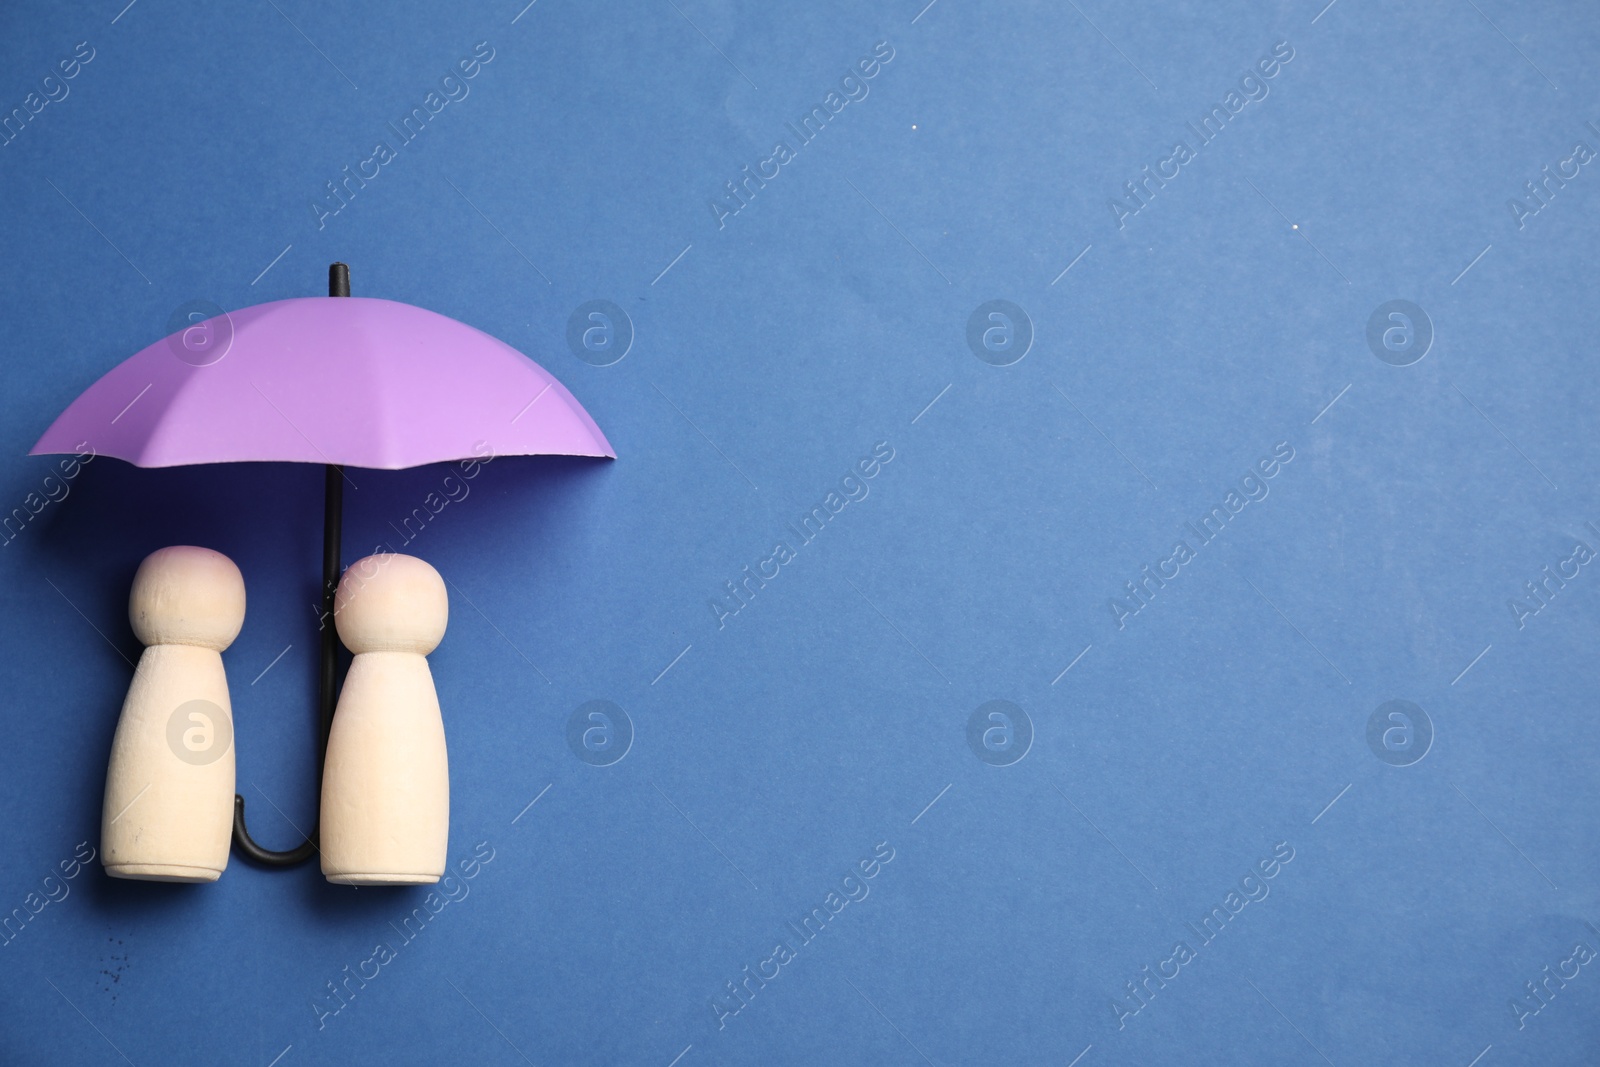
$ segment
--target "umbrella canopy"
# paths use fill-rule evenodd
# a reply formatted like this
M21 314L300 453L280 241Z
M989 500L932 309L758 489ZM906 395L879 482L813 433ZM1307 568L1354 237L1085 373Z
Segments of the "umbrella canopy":
M75 453L86 447L142 467L249 461L311 462L325 465L320 695L320 752L326 752L337 692L337 639L331 622L340 578L343 466L397 469L434 462L509 455L555 454L615 458L613 449L587 412L550 373L507 344L460 322L416 306L380 299L351 297L348 266L336 262L329 269L329 297L280 300L208 318L149 346L106 373L57 417L29 454ZM293 849L272 852L254 841L246 828L244 798L235 795L234 847L257 863L284 868L307 860L316 850L315 833Z
M588 413L555 378L516 349L459 321L413 305L383 299L314 297L281 300L226 313L148 346L107 373L63 411L34 447L31 454L77 452L86 440L95 451L144 467L242 461L291 461L390 469L480 456L485 442L497 456L545 454L614 457L615 453ZM214 340L202 366L182 340L192 330Z

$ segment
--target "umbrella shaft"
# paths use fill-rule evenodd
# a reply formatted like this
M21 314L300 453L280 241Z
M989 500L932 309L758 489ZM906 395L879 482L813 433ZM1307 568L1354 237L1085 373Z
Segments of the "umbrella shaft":
M344 474L342 466L328 463L324 471L324 522L319 689L319 719L317 769L319 809L323 770L337 697L337 634L335 624L336 595L341 575L342 506ZM317 851L318 829L314 826L303 842L294 849L279 852L263 848L252 839L246 826L244 797L236 794L233 832L234 844L243 855L255 862L272 867L289 867L303 862ZM350 297L348 265L334 262L329 269L329 297Z
M319 689L320 717L318 772L319 780L336 704L336 668L337 636L334 624L335 598L340 579L342 524L343 467L329 464L325 469L324 531L321 654Z

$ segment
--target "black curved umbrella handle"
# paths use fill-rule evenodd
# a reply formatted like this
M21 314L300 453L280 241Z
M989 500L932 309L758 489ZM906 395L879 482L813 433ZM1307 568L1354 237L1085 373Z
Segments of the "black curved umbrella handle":
M329 464L325 468L324 528L319 694L320 720L317 771L319 803L323 767L336 701L337 636L334 625L335 596L340 577L343 471L341 466ZM248 860L268 867L285 868L303 863L318 851L318 835L315 826L298 847L283 851L266 850L252 838L246 826L244 796L235 794L233 840L235 849ZM334 263L329 270L329 297L350 297L349 269L344 263Z

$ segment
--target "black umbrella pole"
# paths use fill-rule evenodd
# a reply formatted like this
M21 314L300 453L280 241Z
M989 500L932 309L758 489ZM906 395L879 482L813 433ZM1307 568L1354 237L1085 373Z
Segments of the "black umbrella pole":
M341 466L325 466L324 504L324 528L319 691L319 738L317 761L317 794L320 800L322 770L336 702L337 636L335 626L335 598L340 578L343 471ZM305 862L317 851L317 833L315 827L297 848L280 852L264 848L253 840L246 826L244 798L236 793L233 830L234 847L245 859L267 867L289 867Z
M337 637L335 626L335 599L340 578L342 523L343 468L330 463L325 467L323 560L319 689L319 738L317 761L317 795L320 803L322 773L336 703ZM233 836L234 848L247 859L263 866L283 868L301 864L317 851L317 829L315 825L298 848L280 852L263 848L252 839L246 826L244 798L236 793L234 811ZM350 279L347 264L335 263L329 267L329 297L350 297Z
M336 705L336 671L338 642L335 621L336 596L341 576L342 498L344 475L342 466L328 464L325 468L325 501L320 680L319 685L320 713L320 735L317 766L318 794L320 800L322 770Z

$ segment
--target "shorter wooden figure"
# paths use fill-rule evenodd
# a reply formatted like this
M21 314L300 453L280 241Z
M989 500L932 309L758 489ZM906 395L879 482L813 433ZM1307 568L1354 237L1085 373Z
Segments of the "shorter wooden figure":
M341 579L335 602L335 622L340 639L354 656L338 700L325 759L321 802L320 845L322 869L329 882L359 885L400 885L438 882L447 863L449 792L446 744L439 702L426 656L440 643L448 621L448 598L444 581L434 568L418 558L399 554L378 554L353 563Z
M133 580L129 612L134 633L145 646L124 703L113 740L104 793L101 858L108 875L121 878L177 882L214 882L228 864L236 773L231 706L221 653L239 635L245 612L245 587L237 566L223 554L204 548L176 545L156 551L142 562Z

